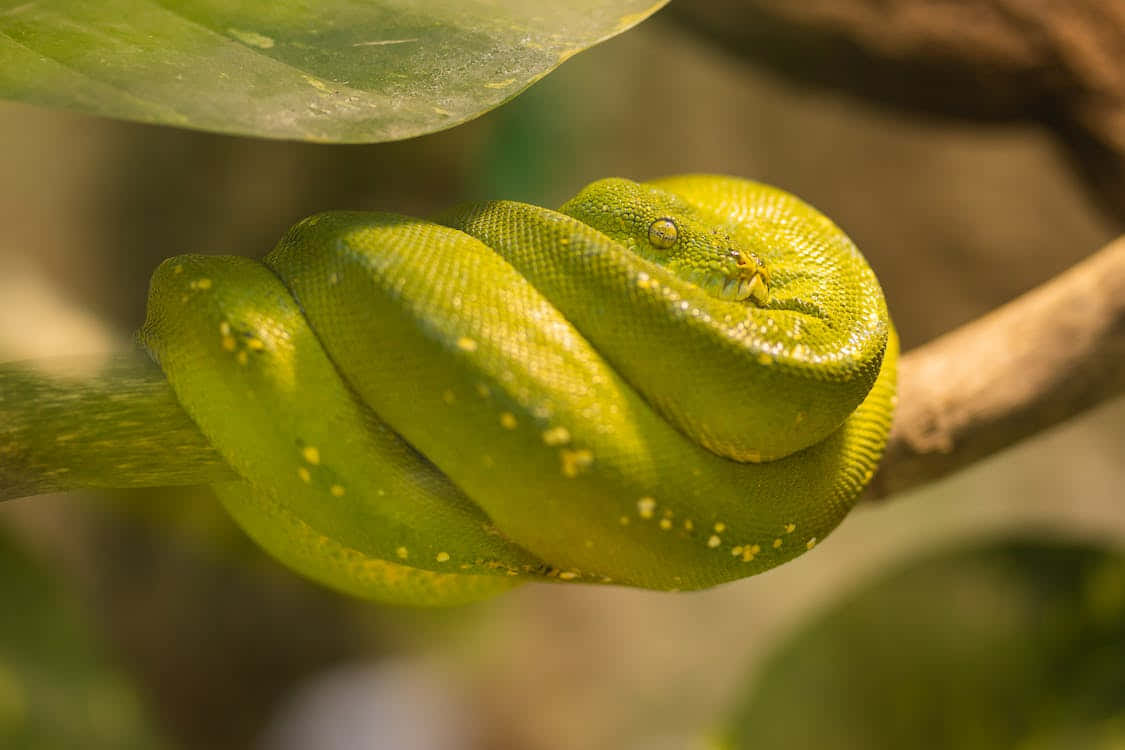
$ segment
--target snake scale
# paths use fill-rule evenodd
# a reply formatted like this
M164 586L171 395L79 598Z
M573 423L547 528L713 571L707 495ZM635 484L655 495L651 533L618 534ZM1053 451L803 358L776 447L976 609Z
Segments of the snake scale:
M330 212L297 223L262 262L239 257L187 255L167 259L154 273L141 341L165 373L183 407L240 478L214 487L225 506L246 532L279 559L316 580L349 593L395 603L448 604L473 600L526 580L618 584L665 590L698 589L760 572L810 550L842 519L872 475L884 447L893 412L897 342L877 279L854 245L829 219L785 191L733 177L691 174L641 184L616 178L594 182L556 211L511 201L470 204L432 221L380 213Z

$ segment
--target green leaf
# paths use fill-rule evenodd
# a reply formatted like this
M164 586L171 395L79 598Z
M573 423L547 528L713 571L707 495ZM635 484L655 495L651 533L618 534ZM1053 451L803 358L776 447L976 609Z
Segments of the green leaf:
M537 0L195 0L0 0L0 97L133 120L244 135L332 142L372 142L402 139L452 127L510 99L572 55L633 26L663 6L668 0L571 0L562 3Z
M731 749L797 747L829 750L851 748L973 749L1020 748L1031 750L1125 748L1125 554L1093 545L1013 540L948 553L914 563L847 597L781 646L768 660L720 734L719 747Z

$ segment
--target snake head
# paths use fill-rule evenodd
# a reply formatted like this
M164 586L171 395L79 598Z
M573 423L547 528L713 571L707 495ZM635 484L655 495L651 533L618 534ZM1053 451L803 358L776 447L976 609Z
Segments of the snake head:
M561 207L561 211L602 232L647 260L662 266L680 278L698 286L716 298L734 301L747 300L762 307L769 301L770 276L761 253L761 244L747 227L714 220L701 212L677 194L622 178L609 178L592 183Z

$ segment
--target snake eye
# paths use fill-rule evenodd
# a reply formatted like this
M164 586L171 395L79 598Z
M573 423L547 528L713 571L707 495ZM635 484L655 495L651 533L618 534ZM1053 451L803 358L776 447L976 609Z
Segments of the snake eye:
M659 218L650 225L648 232L648 238L650 243L655 247L661 249L669 249L675 244L678 236L678 229L674 221L668 218Z

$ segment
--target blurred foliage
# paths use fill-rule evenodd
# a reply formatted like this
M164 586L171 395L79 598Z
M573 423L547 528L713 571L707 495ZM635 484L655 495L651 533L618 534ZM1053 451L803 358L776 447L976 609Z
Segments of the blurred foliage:
M6 533L0 536L0 588L4 593L4 616L0 618L0 746L8 750L46 750L82 747L97 750L162 747L144 714L139 696L127 678L111 665L90 624L80 614L68 591L55 576L23 553Z
M562 3L509 0L500 3L418 0L315 0L303 3L121 0L91 3L51 0L36 3L0 2L0 97L153 123L265 137L334 142L372 142L400 139L449 128L507 101L577 52L633 26L664 5L667 0L580 0Z
M737 748L1009 748L1046 749L1125 748L1125 556L1090 547L1011 541L968 551L961 549L910 566L861 591L825 613L771 656L727 730L724 747Z

